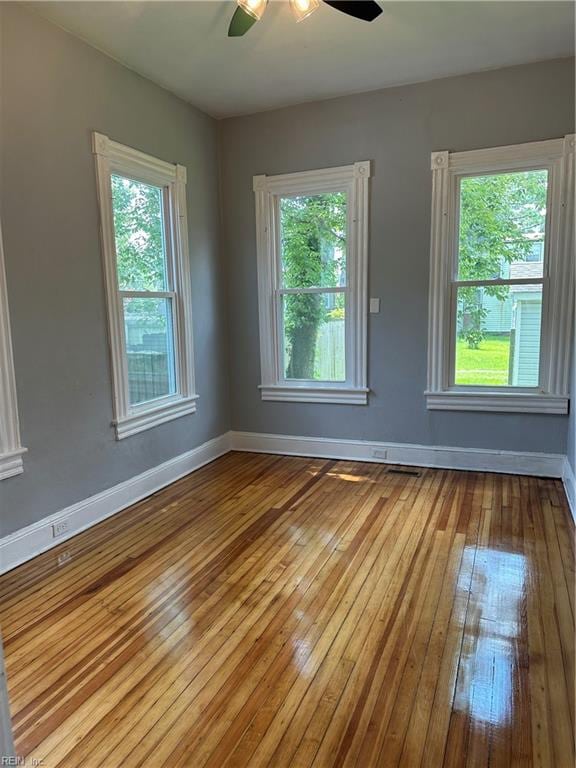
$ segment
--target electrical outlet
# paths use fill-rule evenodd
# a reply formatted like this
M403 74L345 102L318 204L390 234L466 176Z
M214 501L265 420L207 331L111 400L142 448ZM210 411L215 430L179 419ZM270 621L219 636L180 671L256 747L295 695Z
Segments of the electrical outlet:
M58 555L57 562L58 566L61 566L71 560L71 553L67 551L64 552Z
M372 454L374 458L386 459L387 457L387 450L385 449L373 449Z
M68 532L69 528L68 520L64 519L57 522L52 525L52 530L54 538L61 536Z

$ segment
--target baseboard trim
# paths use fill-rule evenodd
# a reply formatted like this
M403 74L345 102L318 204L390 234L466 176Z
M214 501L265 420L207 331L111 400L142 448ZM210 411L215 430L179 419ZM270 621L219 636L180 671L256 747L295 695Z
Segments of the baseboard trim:
M250 452L374 462L463 470L481 471L562 478L573 516L576 522L576 477L564 455L422 445L241 432L228 432L143 473L0 539L0 574L10 570L104 520L232 450ZM68 532L57 538L53 537L52 526L65 520L68 524Z
M573 469L570 464L566 456L564 463L562 478L564 487L574 522L576 523L576 477Z
M432 446L409 444L351 440L241 432L231 432L231 446L232 450L363 461L463 470L482 471L561 478L563 476L565 457L560 454L503 451L484 449Z
M210 462L229 451L231 447L230 434L226 433L122 483L70 506L54 514L9 535L0 540L0 574L8 571L102 521ZM68 530L64 535L53 538L52 525L67 520Z

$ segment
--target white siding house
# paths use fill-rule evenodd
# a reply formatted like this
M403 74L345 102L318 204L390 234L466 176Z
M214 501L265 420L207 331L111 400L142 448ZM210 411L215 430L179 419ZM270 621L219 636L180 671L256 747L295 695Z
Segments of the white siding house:
M513 306L513 321L510 368L510 384L517 386L529 386L533 387L538 385L540 348L542 297L540 286L529 286L515 286L511 290Z
M480 289L480 300L487 313L481 325L486 333L510 336L509 385L533 387L538 385L540 348L542 297L541 284L511 286L508 297L502 301L497 296L492 296ZM507 277L518 279L541 278L543 265L541 260L512 262L507 269Z

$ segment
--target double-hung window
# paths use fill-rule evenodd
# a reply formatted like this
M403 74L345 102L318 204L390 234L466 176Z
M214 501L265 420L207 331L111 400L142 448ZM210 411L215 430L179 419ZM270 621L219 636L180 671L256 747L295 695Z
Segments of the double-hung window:
M366 363L367 257L368 187L370 172L370 162L360 162L349 166L284 175L255 177L261 360L261 394L263 400L363 404L367 403Z
M562 139L460 153L438 152L432 155L433 185L431 256L428 409L566 413L568 408L570 335L573 312L574 249L573 237L574 175L574 136Z
M194 387L190 271L188 253L186 215L186 171L183 166L170 164L111 141L105 135L94 133L93 145L96 158L108 308L114 396L114 422L118 439L122 438L195 411L196 396Z
M0 480L20 474L23 470L23 461L22 457L26 449L21 446L16 391L7 292L2 235L0 229Z

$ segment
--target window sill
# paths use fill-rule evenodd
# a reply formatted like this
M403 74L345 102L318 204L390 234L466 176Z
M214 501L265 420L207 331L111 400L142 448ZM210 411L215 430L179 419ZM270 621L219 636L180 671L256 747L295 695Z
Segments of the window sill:
M195 394L194 396L183 398L137 413L132 414L113 423L116 430L116 439L121 440L128 437L183 416L191 414L196 411L196 401L199 397Z
M338 387L332 386L310 386L260 385L262 400L278 402L297 402L366 405L368 398L369 389L365 388Z
M21 474L23 471L23 455L27 450L24 448L20 448L0 455L0 480L6 479Z
M447 410L470 411L499 412L561 414L567 414L569 398L565 396L553 395L530 392L478 392L445 391L441 392L425 392L428 410Z

